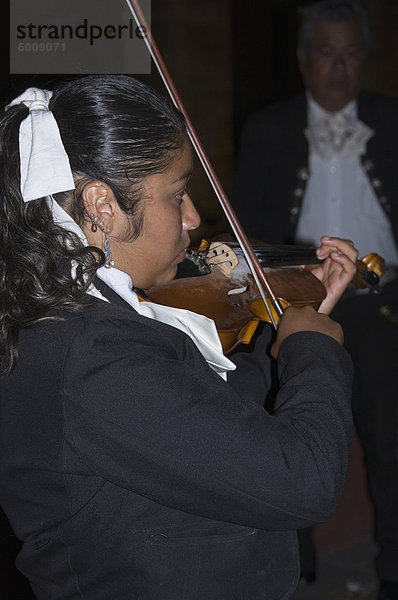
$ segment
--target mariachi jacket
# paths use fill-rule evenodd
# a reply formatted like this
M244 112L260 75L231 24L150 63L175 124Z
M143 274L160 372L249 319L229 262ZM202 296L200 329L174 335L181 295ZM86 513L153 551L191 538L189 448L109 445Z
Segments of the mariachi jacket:
M270 243L292 243L309 172L309 160L308 143L304 133L307 123L307 103L305 93L267 107L250 116L244 127L239 152L232 200L239 219L247 234ZM379 201L391 223L396 242L398 242L398 100L378 94L363 92L358 99L358 118L376 131L367 145L366 154L360 158Z
M78 313L62 313L62 319L20 330L19 359L13 374L0 380L0 501L17 536L24 542L16 564L29 580L39 600L278 600L290 598L298 581L298 556L295 530L327 519L334 510L343 485L352 435L350 399L352 372L351 362L342 346L329 337L313 332L295 333L283 342L278 360L280 384L273 417L264 410L263 403L270 386L270 363L266 350L271 337L268 325L256 340L252 352L240 351L233 357L238 367L227 383L210 369L190 338L177 329L139 315L119 298L119 302L99 303Z

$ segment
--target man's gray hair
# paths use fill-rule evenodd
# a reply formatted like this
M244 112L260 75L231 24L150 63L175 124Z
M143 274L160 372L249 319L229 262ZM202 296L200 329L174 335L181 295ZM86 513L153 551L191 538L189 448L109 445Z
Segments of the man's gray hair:
M315 26L318 22L325 21L332 21L336 22L347 21L353 21L357 22L360 28L365 51L370 50L371 40L370 28L367 11L359 0L320 0L320 1L304 6L298 9L298 13L301 18L298 34L298 49L306 51L311 43Z

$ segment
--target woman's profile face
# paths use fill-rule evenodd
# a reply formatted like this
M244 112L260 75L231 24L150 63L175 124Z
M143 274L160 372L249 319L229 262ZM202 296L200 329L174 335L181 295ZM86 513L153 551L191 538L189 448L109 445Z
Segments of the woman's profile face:
M193 166L192 151L190 145L187 141L182 150L178 150L165 172L159 174L151 175L144 179L141 204L142 216L142 229L140 234L134 241L121 243L110 236L111 247L117 268L126 272L131 276L135 287L146 289L158 284L164 283L174 278L178 264L185 259L185 249L190 245L189 231L197 228L200 223L200 218L186 190Z

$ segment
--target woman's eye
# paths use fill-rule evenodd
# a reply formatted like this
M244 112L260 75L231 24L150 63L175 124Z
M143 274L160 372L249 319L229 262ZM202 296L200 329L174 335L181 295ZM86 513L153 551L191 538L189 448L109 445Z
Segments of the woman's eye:
M175 196L178 201L182 201L183 199L183 197L186 193L186 188L185 188Z

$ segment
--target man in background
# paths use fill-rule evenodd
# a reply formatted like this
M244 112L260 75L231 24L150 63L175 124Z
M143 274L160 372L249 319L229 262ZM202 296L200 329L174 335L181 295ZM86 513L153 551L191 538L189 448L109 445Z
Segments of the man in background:
M299 96L263 109L249 118L243 132L232 199L239 218L247 234L270 243L294 243L318 245L322 234L352 239L362 256L375 251L387 261L379 295L352 292L337 308L335 316L344 324L347 348L353 356L357 372L354 407L357 429L365 448L371 493L375 508L376 538L380 548L376 569L380 580L379 600L398 600L398 369L396 363L398 349L398 100L381 95L361 92L361 78L366 54L370 48L370 30L365 10L357 0L323 0L301 8L297 56L306 91Z

